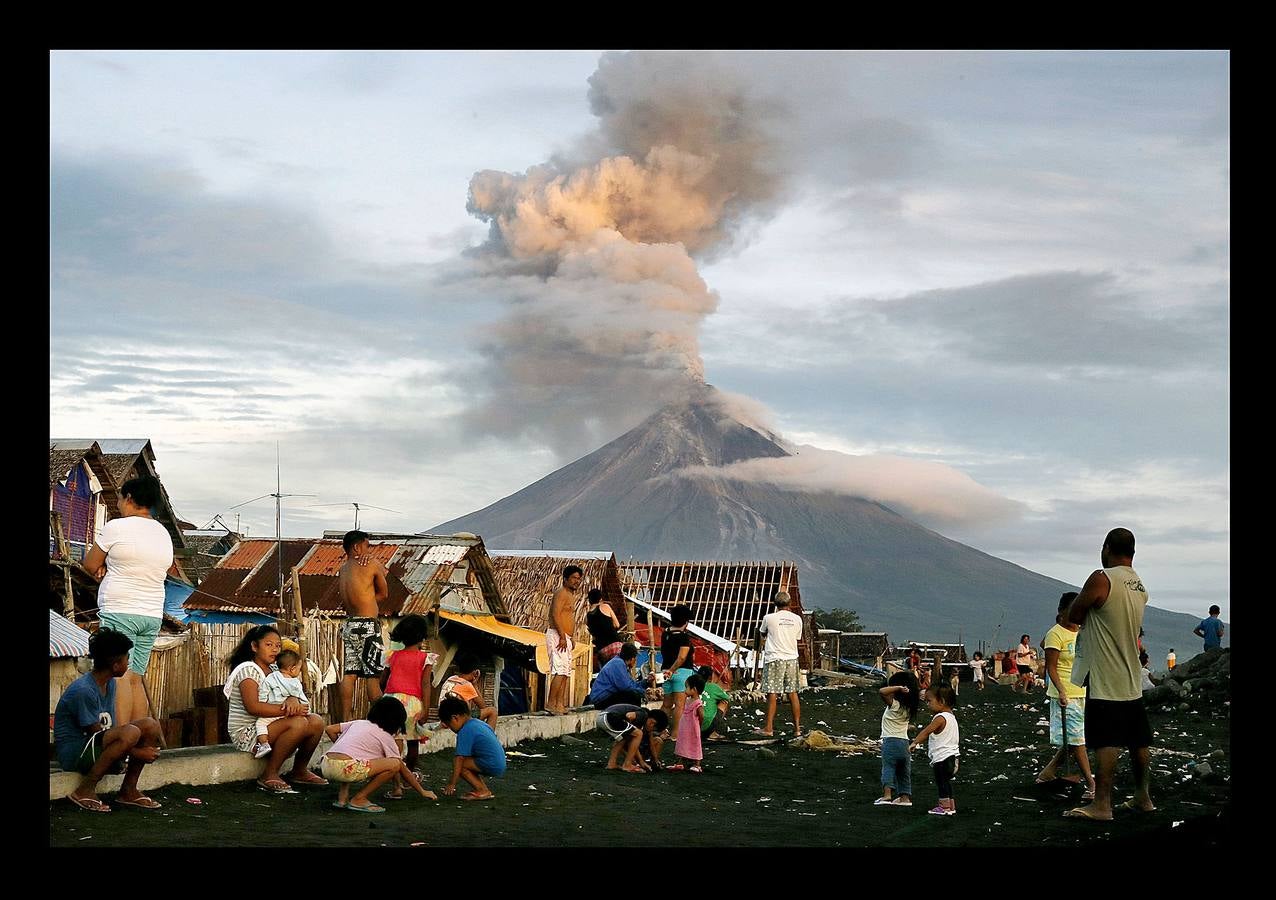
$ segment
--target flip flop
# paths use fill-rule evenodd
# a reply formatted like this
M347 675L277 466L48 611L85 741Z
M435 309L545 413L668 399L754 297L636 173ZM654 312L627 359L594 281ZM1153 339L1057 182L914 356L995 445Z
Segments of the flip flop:
M99 813L108 813L112 810L108 805L97 799L79 798L69 793L65 798L73 802L76 806L85 811Z
M384 813L386 809L375 804L371 804L364 806L357 806L351 803L344 807L350 811L365 813Z
M333 801L331 805L336 809L346 809L348 805L347 803L343 803L339 801Z
M677 764L664 767L667 771L684 771L685 767L681 764Z
M387 792L383 794L381 799L386 800L401 800L404 798L404 794L401 792L397 795L391 792Z
M494 794L490 793L483 795L477 795L473 793L469 793L459 798L466 801L482 801L494 799Z
M1045 785L1050 784L1060 779L1056 775L1056 777L1048 779L1042 779L1041 777L1037 777L1034 782L1035 785Z
M1087 807L1078 807L1064 812L1063 816L1067 818L1074 818L1100 822L1108 822L1112 819L1105 819L1098 817L1087 811Z
M1088 801L1092 801L1095 796L1095 790L1086 790L1082 795L1082 800Z
M1132 798L1117 805L1117 808L1130 811L1145 812L1149 813L1158 810L1155 806L1149 810L1145 810L1137 804L1133 798Z
M117 805L129 806L144 809L158 809L162 807L162 804L149 797L144 796L134 800L125 800L118 797L115 801Z
M703 769L698 766L693 766L688 769L689 773L698 774L703 774Z
M255 783L259 789L268 793L277 794L295 794L299 793L281 779L272 779L264 782L259 780ZM282 787L273 787L270 785L279 785Z
M294 785L321 786L325 786L329 784L327 780L308 771L305 778L298 776L288 779L288 783Z
M751 730L753 734L759 735L767 737L773 737L775 733L763 731L761 728L755 728Z

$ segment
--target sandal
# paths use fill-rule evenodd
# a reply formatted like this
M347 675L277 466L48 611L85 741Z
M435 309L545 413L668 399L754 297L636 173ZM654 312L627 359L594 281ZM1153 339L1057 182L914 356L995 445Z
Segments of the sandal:
M1063 816L1069 818L1074 818L1083 819L1091 821L1107 822L1112 820L1109 818L1101 818L1088 811L1088 807L1078 807L1064 812Z
M681 764L675 764L673 765L667 766L664 768L668 771L685 771L685 766Z
M699 766L693 766L688 769L689 773L698 774L703 774L703 769Z
M370 804L363 806L358 806L351 803L346 805L345 809L356 812L365 813L384 813L386 810L382 807L375 804Z
M281 779L275 778L265 781L258 780L256 784L259 789L268 793L277 794L294 794L299 793Z
M68 794L65 798L73 802L76 806L85 811L99 813L108 813L112 810L108 805L97 799L83 798L76 797L72 794Z
M152 798L146 796L142 796L134 800L128 800L117 797L116 804L150 810L162 808L162 804Z

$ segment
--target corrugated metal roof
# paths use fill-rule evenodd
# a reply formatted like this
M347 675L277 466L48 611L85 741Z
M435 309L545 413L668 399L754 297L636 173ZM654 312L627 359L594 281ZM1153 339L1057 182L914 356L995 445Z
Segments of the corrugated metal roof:
M241 540L222 561L218 568L229 569L250 569L257 565L274 547L274 540L255 539L253 540Z
M245 584L240 587L237 593L252 602L250 598L277 598L279 591L279 562L274 542L271 542L268 553ZM287 583L292 568L297 565L311 548L311 542L307 540L282 540L283 578ZM263 599L254 602L263 603L269 602Z
M341 541L311 541L314 550L299 571L299 575L337 575L346 558L344 548ZM388 567L391 560L398 548L396 544L387 542L379 542L371 545L370 556Z
M50 659L87 656L89 652L89 637L88 633L54 611L50 609Z

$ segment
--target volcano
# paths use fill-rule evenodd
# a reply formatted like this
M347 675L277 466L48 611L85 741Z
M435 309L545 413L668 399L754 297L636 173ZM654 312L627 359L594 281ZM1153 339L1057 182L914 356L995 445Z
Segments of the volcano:
M790 560L798 563L804 606L857 609L866 630L887 631L894 640L965 640L971 650L981 638L1009 648L1026 631L1036 640L1051 625L1060 593L1077 588L947 538L874 501L826 492L807 492L724 478L685 478L673 474L692 467L718 467L750 459L793 455L780 435L734 411L719 393L708 386L691 399L665 407L620 437L498 502L430 529L434 534L467 531L480 534L489 548L532 551L541 548L612 549L620 560ZM1144 624L1153 646L1188 642L1194 619L1149 607Z

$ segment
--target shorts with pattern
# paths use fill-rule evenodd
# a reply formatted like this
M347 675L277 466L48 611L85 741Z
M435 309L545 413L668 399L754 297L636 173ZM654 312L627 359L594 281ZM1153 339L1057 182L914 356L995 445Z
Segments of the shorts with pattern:
M380 622L375 618L356 618L347 618L342 625L342 635L344 654L344 674L354 674L365 678L379 677L384 666L384 654Z
M799 691L798 660L778 660L764 664L761 687L763 693L772 693L781 694L794 693Z
M422 702L420 698L410 694L396 692L385 695L400 700L407 714L407 722L403 736L407 740L428 740L431 727L426 724L417 722L417 718L422 710Z
M1066 723L1058 699L1052 698L1049 702L1050 741L1052 746L1060 747L1064 746L1065 729L1067 742L1068 746L1084 746L1086 742L1085 735L1085 698L1070 698L1066 710Z
M623 642L617 641L597 649L599 656L603 662L609 661L617 655L618 655L623 646Z
M99 621L101 625L122 633L132 640L133 646L129 652L129 669L141 675L146 673L153 646L159 632L162 618L147 616L99 611Z
M354 783L368 780L371 776L370 766L367 761L355 759L337 759L325 755L321 761L321 770L323 777L333 782Z
M565 650L560 650L558 646L559 642L559 632L551 626L546 633L546 643L550 658L551 674L555 676L571 676L573 669L573 661L572 657L574 646L574 642L571 636L567 636L567 645Z
M244 751L252 751L257 742L257 728L255 723L246 725L240 727L230 733L230 742L237 750Z

